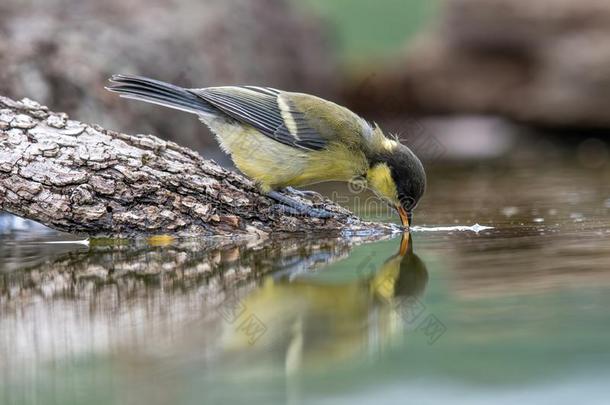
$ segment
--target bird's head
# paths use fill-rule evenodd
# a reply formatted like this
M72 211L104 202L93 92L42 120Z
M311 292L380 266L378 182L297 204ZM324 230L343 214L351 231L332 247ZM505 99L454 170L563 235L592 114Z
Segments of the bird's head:
M412 217L412 211L417 205L425 190L426 184L426 176L422 163L418 158L409 148L394 140L387 140L383 149L375 153L370 160L370 166L366 174L366 179L369 186L376 194L397 209L404 227L409 227Z

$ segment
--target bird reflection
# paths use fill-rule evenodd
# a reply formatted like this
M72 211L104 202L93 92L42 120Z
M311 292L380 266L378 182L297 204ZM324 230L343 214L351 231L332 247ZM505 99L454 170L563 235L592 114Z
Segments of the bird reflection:
M279 279L270 276L265 279L261 287L240 301L240 307L243 312L241 319L249 319L250 323L224 325L222 344L227 352L258 354L257 365L264 359L277 361L279 356L288 374L299 370L322 367L331 362L379 352L405 331L408 321L404 311L410 302L417 301L425 289L428 281L428 273L424 262L414 253L410 234L404 234L398 252L387 259L372 272L356 267L358 278L346 282L334 283L302 277L291 278L286 276Z

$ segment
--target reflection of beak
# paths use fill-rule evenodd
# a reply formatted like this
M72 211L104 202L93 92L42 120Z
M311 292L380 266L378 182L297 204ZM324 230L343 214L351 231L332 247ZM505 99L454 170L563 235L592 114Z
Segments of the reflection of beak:
M397 208L402 224L404 228L409 228L410 224L411 214L408 212L401 206L400 206L395 207Z
M408 253L409 247L409 240L410 234L408 233L403 233L401 241L399 253L401 257Z

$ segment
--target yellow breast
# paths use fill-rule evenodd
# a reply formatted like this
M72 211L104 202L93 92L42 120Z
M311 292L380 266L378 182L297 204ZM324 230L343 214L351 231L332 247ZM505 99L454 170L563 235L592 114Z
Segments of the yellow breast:
M290 186L297 187L327 181L347 181L360 174L364 173L369 166L363 152L352 150L339 143L330 143L327 149L314 151L299 149L278 142L262 134L252 127L245 125L228 123L223 120L217 120L208 124L215 134L223 150L228 153L239 170L259 184L263 192Z

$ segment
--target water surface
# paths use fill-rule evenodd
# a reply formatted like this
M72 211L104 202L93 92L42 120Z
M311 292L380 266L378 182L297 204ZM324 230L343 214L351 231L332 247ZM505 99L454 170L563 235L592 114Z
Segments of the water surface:
M607 382L610 375L610 167L590 169L574 161L555 160L457 166L430 172L429 188L414 217L419 228L401 243L400 235L370 241L325 235L263 241L175 240L163 237L133 241L93 240L88 244L49 244L45 242L82 238L26 229L0 235L0 403L122 403L297 403L467 403L607 403ZM351 207L376 219L391 220L383 209L374 207L367 194L354 195L333 186L333 190L349 196ZM425 228L475 225L494 227L478 232L444 229L429 233Z

